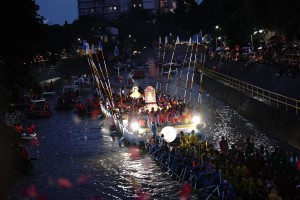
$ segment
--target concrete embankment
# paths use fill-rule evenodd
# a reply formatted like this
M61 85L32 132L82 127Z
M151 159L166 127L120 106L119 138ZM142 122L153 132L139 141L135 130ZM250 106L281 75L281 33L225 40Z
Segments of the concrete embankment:
M237 111L243 116L251 121L258 126L264 130L268 132L274 137L300 150L300 115L296 116L295 112L290 112L279 110L268 105L264 103L254 99L247 95L205 76L204 75L203 82L203 88L209 93L223 101ZM197 73L197 78L199 78L199 73ZM262 81L268 82L268 80L262 80ZM263 86L260 87L264 88Z

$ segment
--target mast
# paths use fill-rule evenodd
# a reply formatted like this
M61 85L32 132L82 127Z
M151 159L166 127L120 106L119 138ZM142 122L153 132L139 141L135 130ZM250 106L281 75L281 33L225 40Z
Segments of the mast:
M187 48L184 58L182 65L181 70L179 77L179 78L175 92L175 96L177 96L179 86L180 86L182 79L183 70L185 65L186 60L189 50L190 45L187 45Z
M189 44L190 45L192 46L189 60L188 69L186 79L186 81L184 95L184 104L186 101L185 102L186 97L186 91L188 86L188 82L190 69L191 63L193 52L193 43L191 38L190 37Z
M166 87L166 92L168 88L169 78L170 80L170 75L172 68L173 60L176 49L177 44L179 44L180 43L178 35L177 38L175 42L173 51L172 56L170 61L170 65L168 73L168 77Z
M197 63L197 57L198 51L198 47L202 39L202 38L203 37L199 38L199 35L203 34L201 32L195 36L196 38L196 44L197 42L196 46L196 50L194 60L194 65L193 69L192 78L190 86L190 102L192 98L193 83L194 81L194 75Z

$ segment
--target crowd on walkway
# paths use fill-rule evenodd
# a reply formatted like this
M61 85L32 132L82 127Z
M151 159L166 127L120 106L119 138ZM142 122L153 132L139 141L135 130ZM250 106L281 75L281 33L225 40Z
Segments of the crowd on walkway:
M290 199L296 200L300 198L300 165L299 156L295 152L287 153L283 152L279 147L275 147L274 150L269 152L263 145L257 147L250 137L246 138L243 149L238 149L233 145L229 146L224 136L221 137L218 150L207 144L207 142L200 139L195 135L194 130L189 135L181 131L180 142L168 144L161 138L157 137L146 144L147 149L157 162L162 164L183 183L189 183L207 196L216 191L214 188L218 188L219 199L267 199L271 200Z
M278 43L269 43L263 46L258 49L253 51L250 47L242 47L236 46L234 50L230 50L225 48L219 51L211 51L210 54L211 57L217 57L219 56L222 62L231 61L245 61L247 66L249 65L257 63L266 65L274 67L279 69L278 75L285 73L289 76L293 76L298 72L300 71L300 45L296 44L290 45Z

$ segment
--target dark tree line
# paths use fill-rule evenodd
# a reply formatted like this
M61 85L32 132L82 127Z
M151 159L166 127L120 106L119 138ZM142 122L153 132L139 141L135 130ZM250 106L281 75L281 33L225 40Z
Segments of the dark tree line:
M1 112L5 109L4 103L18 96L19 89L26 85L30 86L33 84L29 66L23 63L30 63L30 62L38 50L39 43L41 36L40 32L41 32L39 20L37 14L38 6L31 0L14 0L10 1L4 1L0 8L0 25L1 29L0 34L0 86L2 103L1 101Z
M66 23L62 26L56 25L51 26L43 24L43 17L37 14L39 7L36 5L34 0L12 0L10 1L5 1L1 4L0 11L0 87L1 97L0 99L1 115L7 106L5 103L15 101L18 97L20 90L26 88L32 88L37 86L37 83L32 75L32 63L36 55L45 55L45 52L60 53L64 48L67 52L72 50L74 39L74 35L77 30L76 22L72 25Z
M175 10L175 15L177 19L183 26L185 28L195 32L202 30L216 36L215 26L218 25L221 27L222 34L226 35L231 45L244 43L249 41L249 36L256 30L263 29L277 32L279 34L283 34L287 36L287 39L291 40L300 39L300 19L298 15L300 8L300 1L286 0L208 0L204 0L200 5L196 5L193 0L180 1L177 10Z

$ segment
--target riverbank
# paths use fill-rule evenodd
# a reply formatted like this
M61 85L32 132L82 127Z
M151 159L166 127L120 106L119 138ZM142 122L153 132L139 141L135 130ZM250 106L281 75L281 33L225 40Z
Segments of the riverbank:
M271 136L283 141L283 147L285 142L300 151L300 116L296 116L295 112L290 112L277 109L270 106L262 102L256 100L246 95L241 92L220 83L212 79L205 77L203 80L203 88L216 97L223 101L241 114L264 130L270 133ZM271 66L255 65L249 66L242 62L232 62L222 63L219 61L213 60L209 60L206 66L209 68L214 69L218 72L246 82L249 82L265 89L285 95L288 95L295 98L300 95L300 91L298 87L300 84L300 76L289 77L284 75L280 76L276 76L276 69L269 67Z

